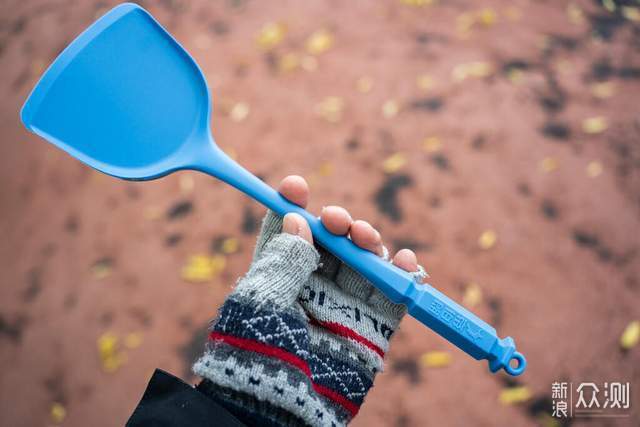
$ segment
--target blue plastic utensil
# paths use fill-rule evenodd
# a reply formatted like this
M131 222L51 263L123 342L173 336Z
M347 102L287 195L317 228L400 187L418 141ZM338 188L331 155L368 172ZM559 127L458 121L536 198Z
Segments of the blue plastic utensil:
M198 170L223 180L281 215L292 212L302 215L309 223L314 240L366 277L392 301L405 304L410 314L476 359L487 359L492 373L504 368L510 375L520 375L526 368L525 356L516 351L512 337L500 339L492 327L429 285L417 285L410 275L373 254L356 246L347 238L331 234L314 215L286 200L277 192L238 164L217 147L210 133L210 100L206 81L196 62L166 30L146 11L135 4L125 3L114 8L88 28L63 51L43 75L23 107L20 117L27 128L93 168L116 177L132 180L146 180L158 178L177 170Z

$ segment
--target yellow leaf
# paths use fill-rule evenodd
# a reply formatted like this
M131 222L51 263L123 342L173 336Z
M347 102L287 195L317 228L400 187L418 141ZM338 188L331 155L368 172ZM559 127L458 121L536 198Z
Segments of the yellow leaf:
M105 278L111 275L113 268L113 261L109 258L105 258L95 262L92 266L91 270L95 279L100 280Z
M518 69L513 68L508 70L507 74L507 78L512 82L510 83L517 84L515 85L522 83L524 79L524 73L523 71Z
M422 364L426 367L431 368L441 368L446 367L450 365L452 361L452 357L448 352L442 351L431 351L423 354L420 359Z
M55 402L51 405L50 412L50 416L51 420L54 424L58 424L62 423L66 416L66 408L60 403Z
M271 22L264 25L261 30L257 38L257 42L259 46L263 49L268 50L276 46L281 43L284 38L286 34L286 28L284 24L280 23Z
M602 0L602 4L605 9L610 12L615 12L615 11L617 7L615 2L613 1L615 0Z
M637 7L623 6L622 9L622 13L625 18L631 21L636 22L640 22L640 11Z
M552 157L546 157L541 161L539 166L542 172L547 173L554 171L559 168L559 164L558 160Z
M312 55L318 55L326 51L331 48L334 42L334 38L331 32L325 29L322 29L315 32L307 39L306 46L307 52Z
M598 116L585 119L582 124L582 128L585 133L591 134L595 134L600 133L607 129L608 125L608 122L606 118L601 116Z
M486 77L492 74L494 70L492 64L487 62L479 61L473 62L460 64L454 67L452 71L452 77L454 81L459 82L464 80L468 78L481 78Z
M417 86L422 90L427 91L431 89L434 85L434 81L432 77L426 74L422 74L417 77L416 82Z
M433 136L425 138L422 144L424 150L429 153L434 153L440 151L442 144L439 138L435 136Z
M510 405L525 402L531 398L532 394L528 387L524 386L517 386L515 387L511 387L504 389L500 392L499 398L499 402L504 405Z
M598 176L602 173L603 169L603 168L602 164L598 161L592 161L588 163L587 168L587 175L590 177L594 178Z
M231 119L235 122L240 122L244 120L249 115L250 109L249 105L243 102L238 102L233 105L229 114Z
M226 239L222 242L221 249L224 254L232 254L238 251L239 247L239 242L237 238L236 238L231 237Z
M387 118L391 118L397 115L400 109L398 102L395 100L386 100L382 107L382 112L384 117Z
M368 93L372 90L374 82L372 78L368 76L361 76L356 82L356 89L361 93Z
M196 283L200 283L209 281L224 270L226 263L226 258L221 255L210 256L206 255L193 255L188 259L187 263L182 270L182 278L186 281Z
M497 235L495 231L490 229L482 232L478 239L478 244L481 249L487 250L491 248L496 244L497 240Z
M602 82L598 83L595 83L590 87L592 95L597 98L604 99L608 98L614 95L616 87L614 82Z
M143 214L144 218L148 220L157 220L161 218L163 214L163 212L161 208L157 206L149 206L144 209Z
M328 162L323 162L320 166L318 170L318 174L322 177L326 177L332 175L333 173L334 168L332 163Z
M386 173L394 173L400 169L406 164L407 160L404 154L400 153L396 153L386 159L383 163L383 171Z
M478 284L474 282L470 282L465 288L463 298L463 304L471 309L481 303L482 299L482 290Z
M112 373L116 371L126 360L126 355L119 351L118 344L118 338L114 333L106 332L99 337L97 341L97 346L103 369L105 372Z
M295 53L291 52L283 55L279 57L277 65L279 72L290 72L296 70L300 65L300 61L299 56Z
M99 337L97 343L99 351L101 356L109 356L115 352L118 340L114 333L106 332Z
M333 123L337 122L341 120L344 107L344 102L342 98L334 96L330 96L321 101L316 107L316 112L326 120Z
M583 10L575 3L569 3L567 7L567 15L570 22L575 25L580 25L585 22L585 18Z
M129 349L134 349L139 347L142 343L142 334L137 332L134 332L127 334L124 339L124 345Z
M636 320L629 323L623 332L620 338L620 345L622 349L628 350L636 346L640 340L640 321Z
M456 17L456 28L458 35L464 38L468 37L474 24L476 20L475 15L469 12L466 12L461 14Z
M497 14L494 9L488 8L483 8L478 14L478 19L481 24L487 27L490 26L494 25L497 21L498 17L497 18Z

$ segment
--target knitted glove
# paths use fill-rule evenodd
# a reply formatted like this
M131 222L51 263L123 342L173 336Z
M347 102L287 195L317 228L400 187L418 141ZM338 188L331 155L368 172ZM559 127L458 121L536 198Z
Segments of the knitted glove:
M268 425L345 425L356 415L368 391L372 386L375 374L382 369L384 355L388 348L388 341L405 313L404 306L392 303L360 275L321 248L316 248L300 237L281 232L283 219L269 211L264 220L250 268L221 308L217 319L212 323L206 353L193 365L193 371L205 379L197 388L212 397L241 419L251 424ZM425 271L421 269L414 275L421 280Z

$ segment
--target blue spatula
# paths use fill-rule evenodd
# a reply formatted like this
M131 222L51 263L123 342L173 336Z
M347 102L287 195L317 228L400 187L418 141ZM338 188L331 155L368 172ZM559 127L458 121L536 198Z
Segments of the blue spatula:
M116 7L95 22L67 47L46 71L26 102L21 112L22 120L27 128L93 168L116 177L132 180L146 180L158 178L177 170L193 169L215 176L249 195L280 215L292 212L302 215L309 223L314 240L366 277L392 301L405 304L411 315L478 360L487 359L492 373L502 369L512 375L519 375L526 369L525 357L516 351L513 338L498 339L495 329L429 285L417 285L409 274L354 244L347 238L331 234L316 217L290 202L223 153L215 144L209 130L210 102L207 83L197 64L172 36L146 11L137 5L126 3Z

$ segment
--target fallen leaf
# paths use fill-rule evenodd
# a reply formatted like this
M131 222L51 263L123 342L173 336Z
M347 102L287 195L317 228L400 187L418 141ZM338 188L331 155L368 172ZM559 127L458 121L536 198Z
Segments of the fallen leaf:
M210 281L224 270L226 263L226 258L221 255L207 256L209 255L192 255L188 260L181 273L182 279L188 282L197 283L201 283Z
M627 6L623 6L622 9L622 13L625 18L631 21L636 22L640 22L640 10L636 7Z
M484 8L478 12L478 21L486 27L492 26L497 22L498 18L497 14L494 9L488 8Z
M163 215L163 213L162 209L158 206L149 206L144 209L143 214L144 218L148 220L156 220L160 219Z
M417 77L416 82L418 88L424 91L427 91L431 89L434 85L434 81L433 79L430 75L426 74L422 74Z
M456 30L459 37L464 38L469 37L472 28L476 21L476 18L474 14L469 12L466 12L461 14L456 17Z
M400 109L398 102L395 100L388 100L386 101L385 101L382 107L382 112L384 117L387 118L391 118L397 115Z
M636 320L631 322L627 325L620 338L620 344L621 348L625 350L629 350L637 345L640 340L640 321Z
M601 0L603 7L608 11L612 13L615 12L616 8L617 8L616 4L614 0Z
M507 77L511 83L516 84L516 85L521 84L524 80L525 73L521 70L514 68L507 70Z
M290 52L283 55L278 58L277 67L279 71L284 73L293 71L300 66L300 58L296 53Z
M325 162L321 163L318 169L318 175L322 177L327 177L333 174L334 168L332 163L330 162Z
M431 136L424 139L422 145L424 150L429 153L434 153L439 152L442 146L442 144L439 138L435 136Z
M559 168L559 164L558 160L552 157L546 157L541 161L539 166L541 171L545 173L548 173L554 171Z
M139 347L142 343L142 334L138 332L133 332L128 334L127 334L124 339L124 344L126 348L130 349L134 349Z
M567 15L570 22L575 25L581 25L585 23L585 18L584 11L575 3L572 2L567 5Z
M603 168L602 164L598 161L592 161L588 163L587 168L587 175L590 177L594 178L602 174Z
M240 122L244 120L249 115L250 109L249 105L243 102L239 102L234 104L230 111L229 115L231 119L235 122Z
M66 416L66 409L61 403L55 402L51 405L50 411L50 415L51 421L55 424L59 424L63 422Z
M423 365L428 368L441 368L449 366L452 362L452 358L450 353L443 351L431 351L425 353L421 356L420 360Z
M616 87L614 82L606 81L608 82L603 82L595 83L589 87L593 96L600 99L605 99L610 97L614 95Z
M606 118L602 116L596 116L583 120L582 127L583 131L588 134L595 134L600 133L607 129L608 125L608 122Z
M390 174L398 171L405 165L407 161L406 156L402 153L398 152L385 159L382 166L384 172Z
M330 96L321 101L316 107L316 112L326 120L330 122L335 123L341 120L344 108L344 101L342 98L334 96Z
M100 359L102 363L103 370L108 373L114 373L126 360L126 355L119 350L118 345L118 337L114 334L110 332L106 332L99 337L97 341L97 345Z
M532 397L532 394L528 387L524 386L517 386L503 389L499 395L499 402L504 405L511 405L524 402L528 400Z
M470 282L465 288L462 301L464 305L470 308L476 307L478 305L482 302L482 290L480 286L475 282Z
M497 240L497 235L495 231L490 229L482 232L478 239L478 244L482 250L486 250L490 249L496 244Z
M113 268L113 260L110 258L102 258L94 263L91 268L92 273L95 279L100 280L105 278L111 275Z
M307 52L312 55L318 55L326 51L331 48L334 42L334 38L331 32L325 29L322 29L315 32L307 39L306 46Z
M271 49L281 43L284 38L286 34L286 27L283 23L269 22L262 27L259 34L257 38L257 42L259 46L263 49L267 50Z
M372 78L368 76L361 76L356 82L356 89L361 93L368 93L372 90L374 82Z
M494 70L492 64L487 62L479 61L475 61L473 62L460 64L454 67L452 71L452 77L455 82L460 82L469 78L481 78L486 77L492 74Z
M239 248L239 242L237 238L231 237L227 238L222 242L221 249L223 253L229 255L237 252Z

